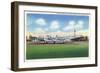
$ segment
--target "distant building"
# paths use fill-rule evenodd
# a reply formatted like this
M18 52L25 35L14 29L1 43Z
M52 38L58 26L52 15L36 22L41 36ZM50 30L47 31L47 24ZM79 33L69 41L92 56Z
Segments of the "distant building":
M86 36L80 36L82 37L77 37L70 39L73 41L87 41L88 39L88 37Z
M80 32L74 32L74 36L73 37L73 32L56 32L42 33L41 34L28 32L26 34L26 40L29 41L33 42L34 43L62 43L74 41L87 41L88 39L88 33L87 32L83 32L79 31Z

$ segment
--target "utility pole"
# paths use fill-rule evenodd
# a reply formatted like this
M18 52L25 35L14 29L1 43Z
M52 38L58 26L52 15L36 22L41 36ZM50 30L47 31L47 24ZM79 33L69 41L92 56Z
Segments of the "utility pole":
M74 38L76 35L76 30L74 28Z
M73 32L75 38L76 36L76 32L75 23L73 26L74 31L73 29Z

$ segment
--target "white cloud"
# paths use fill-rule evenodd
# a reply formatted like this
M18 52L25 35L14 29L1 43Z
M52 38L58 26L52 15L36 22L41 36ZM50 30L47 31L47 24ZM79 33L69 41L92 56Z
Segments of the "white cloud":
M52 21L50 27L50 29L59 29L60 27L60 26L58 21Z
M49 29L48 28L44 28L45 31L49 31Z
M35 33L41 33L39 34L44 33L46 33L44 32L46 31L41 28L37 28L32 32Z
M81 19L80 21L79 19L78 24L82 24L83 26L84 23Z
M76 23L75 21L69 21L68 25L63 28L64 31L73 30L74 29L79 30L83 28L83 26L84 22L80 20Z
M83 27L84 21L80 20L79 20L75 26L74 28L78 30L82 29Z
M75 26L75 21L71 20L73 21L69 21L69 25L73 26L74 24Z
M62 29L65 31L74 29L73 28L73 26L69 25L66 26Z
M70 21L69 20L68 25L67 25L62 29L65 31L74 29L75 21Z
M60 33L63 32L59 30L55 32Z
M83 25L81 24L76 24L74 28L77 30L79 30L83 28Z
M45 19L41 18L40 18L36 20L35 23L41 26L45 26L46 24L46 23Z

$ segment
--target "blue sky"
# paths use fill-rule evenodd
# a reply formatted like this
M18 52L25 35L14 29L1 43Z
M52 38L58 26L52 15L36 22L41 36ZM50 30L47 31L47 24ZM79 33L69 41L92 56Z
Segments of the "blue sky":
M26 21L27 27L27 31L30 32L37 32L35 33L42 32L40 33L45 32L56 32L60 31L64 32L68 32L73 30L73 28L77 30L77 31L82 30L88 30L89 24L89 16L83 16L73 15L69 15L65 14L67 15L59 14L61 15L57 14L41 14L31 13L27 13L26 18L27 16L27 23Z

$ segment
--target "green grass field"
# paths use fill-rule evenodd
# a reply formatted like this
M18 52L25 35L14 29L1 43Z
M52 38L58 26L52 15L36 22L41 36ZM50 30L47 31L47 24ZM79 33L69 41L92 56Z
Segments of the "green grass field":
M75 42L77 43L73 43L61 44L47 44L41 45L43 44L39 45L27 45L26 52L26 59L41 59L56 58L66 58L81 57L88 57L88 53L89 55L88 51L89 53L88 42Z

